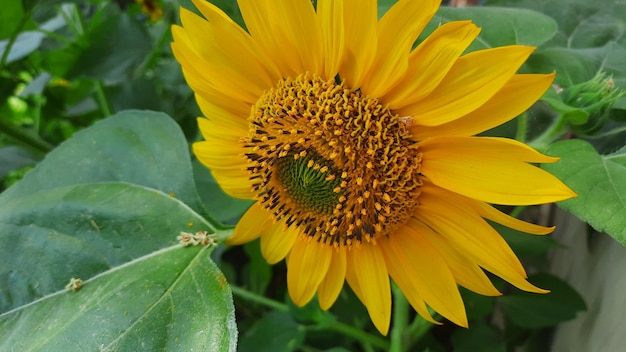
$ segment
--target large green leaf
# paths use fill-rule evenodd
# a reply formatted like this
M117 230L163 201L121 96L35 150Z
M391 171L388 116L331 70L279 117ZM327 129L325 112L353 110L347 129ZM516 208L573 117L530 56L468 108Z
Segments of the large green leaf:
M467 51L471 51L514 44L537 46L541 45L557 33L557 24L553 19L541 13L524 9L489 7L453 8L443 6L434 17L424 32L429 33L443 23L464 20L471 20L481 29L481 33Z
M444 6L440 8L423 32L418 41L422 40L441 24L453 21L472 20L481 30L479 37L470 47L467 51L472 51L487 48L515 44L538 46L551 39L557 32L557 23L550 17L538 12L526 9L497 7L465 7L461 8ZM378 0L378 7L379 17L398 1L398 0Z
M11 348L36 351L131 350L234 350L236 334L231 296L225 279L209 258L209 250L175 248L180 232L208 231L221 240L230 233L217 231L214 225L196 210L202 210L196 193L186 141L177 125L165 115L147 112L129 111L102 121L76 135L51 153L22 180L0 196L0 312L5 312L0 318L0 350ZM73 276L86 280L86 287L75 293L64 293L63 288Z
M112 181L121 181L144 186L170 194L181 200L197 212L204 213L195 188L187 142L178 125L165 114L147 111L125 111L96 123L90 128L77 133L51 153L20 182L0 195L0 202L7 202L12 199L44 190L70 185Z
M581 140L568 140L555 143L548 148L547 153L553 155L561 157L559 162L552 164L543 164L544 168L558 177L578 193L578 197L558 203L560 207L571 212L579 218L593 226L596 230L607 233L623 244L626 244L626 147L613 154L603 156L598 154L591 144Z
M206 248L201 250L175 246L145 256L86 281L79 291L60 291L13 311L0 315L0 350L7 351L146 351L235 351L236 331L231 293L222 274L209 257L210 250Z
M40 297L63 288L70 276L89 278L103 271L114 268L136 258L176 243L176 236L182 231L215 230L205 220L179 201L153 189L119 182L81 185L58 188L0 203L0 256L3 260L0 269L0 312L18 307Z

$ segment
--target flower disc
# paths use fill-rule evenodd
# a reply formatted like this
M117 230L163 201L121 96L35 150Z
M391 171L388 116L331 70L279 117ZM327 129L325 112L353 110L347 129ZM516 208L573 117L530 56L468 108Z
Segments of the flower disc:
M417 205L421 186L420 161L421 157L416 144L402 119L376 100L349 89L342 83L307 74L293 79L281 80L275 88L267 90L255 105L249 118L250 132L244 143L251 166L248 168L254 189L265 208L271 211L276 220L285 219L287 224L303 228L306 235L333 246L351 245L355 241L368 241L389 233L406 220Z

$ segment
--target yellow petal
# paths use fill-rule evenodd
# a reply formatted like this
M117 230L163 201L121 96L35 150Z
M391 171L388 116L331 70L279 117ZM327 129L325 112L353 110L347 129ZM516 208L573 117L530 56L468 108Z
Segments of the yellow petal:
M500 224L516 230L532 234L543 235L551 233L555 228L555 226L549 227L541 226L526 222L510 216L498 210L492 206L483 202L468 198L463 197L465 202L470 206L482 217L491 220Z
M485 131L509 121L522 113L541 97L553 82L555 74L522 74L514 75L504 87L482 106L466 115L450 122L435 126L412 125L411 131L418 141L431 137L446 136L471 136Z
M464 287L482 295L491 296L499 296L501 294L494 286L482 269L476 264L463 255L456 249L442 236L436 233L430 228L424 224L414 219L410 219L408 224L416 233L427 238L432 245L439 251L447 263L457 283Z
M389 277L383 256L379 247L371 243L364 243L358 247L353 247L348 253L348 266L352 266L363 302L367 309L371 319L375 326L382 335L387 335L389 327L391 315L391 297Z
M267 212L262 207L259 202L255 202L244 214L237 224L233 232L232 236L225 241L225 244L233 246L243 244L251 241L272 230L273 228L273 223L272 219Z
M330 308L336 300L342 290L344 281L346 277L346 248L340 248L338 249L333 249L332 257L328 271L318 288L318 298L320 306L324 311Z
M245 96L240 94L240 90L231 88L219 89L212 82L208 80L209 75L199 69L204 66L205 60L201 58L192 50L186 48L184 42L181 38L186 36L180 27L172 26L172 32L176 41L171 45L173 53L183 68L183 73L187 82L194 92L197 98L200 97L204 101L210 101L212 106L218 106L223 110L227 111L237 116L248 116L250 112L250 103L245 103ZM202 111L205 116L212 116L205 113L206 103L204 107L202 103L199 99L198 103ZM182 33L180 37L177 33ZM180 38L177 41L176 37Z
M222 138L238 144L240 139L248 134L248 125L240 122L244 119L236 120L238 119L202 118L197 119L198 126L202 135L205 140L209 140L215 138Z
M300 65L299 72L308 72L319 75L323 74L323 62L324 58L322 38L316 17L315 10L311 2L307 0L274 0L272 2L275 15L273 25L281 29L286 41L292 44L294 51L290 53L292 56L299 57Z
M430 94L439 84L455 62L477 36L480 31L471 21L453 21L439 27L430 35L410 54L408 70L400 83L389 91L382 100L387 103L391 109L398 109L415 102Z
M413 116L417 124L431 126L442 124L454 120L475 110L484 104L496 94L511 78L532 52L535 48L522 46L508 46L472 52L458 59L438 86L428 95L421 100L415 103L397 110L401 116Z
M423 155L421 172L438 186L469 197L490 203L508 205L528 205L554 202L570 198L576 195L570 189L554 176L545 171L526 163L531 162L545 163L554 162L559 159L540 154L529 147L516 141L502 138L474 137L440 137L426 140L418 143Z
M463 302L452 274L446 262L434 246L428 241L426 237L405 226L389 236L387 240L379 241L384 253L387 253L387 263L391 262L400 266L403 269L393 272L392 276L396 282L400 281L409 283L413 289L426 303L443 316L458 325L467 327L468 323ZM403 280L396 280L400 276L404 276Z
M254 103L267 87L271 87L272 83L265 71L260 66L259 62L251 59L252 55L240 55L245 47L243 43L239 43L242 47L226 49L221 48L227 41L218 34L208 22L195 14L181 7L180 15L184 30L188 35L189 41L192 45L192 49L198 57L192 62L194 67L183 66L186 70L193 69L200 70L202 78L209 79L213 82L219 82L219 86L225 91L243 98L245 102ZM229 34L233 31L224 31ZM224 50L233 50L230 53ZM232 40L234 38L225 38Z
M238 0L238 4L249 33L257 44L259 49L267 55L282 74L282 77L294 76L303 73L302 68L302 64L299 60L299 55L293 55L296 51L295 45L287 40L285 32L285 19L278 18L275 8L275 1L242 0Z
M220 9L208 1L200 0L193 0L194 5L196 6L211 25L215 32L215 37L219 39L215 42L219 46L215 48L232 58L232 65L236 65L237 69L245 72L248 70L253 71L253 75L249 77L264 83L266 87L271 87L281 75L278 69L252 39L249 34ZM216 50L210 51L213 48L206 48L212 53L212 59L215 55Z
M450 193L435 187L422 187L419 210L414 217L441 235L470 260L521 289L528 291L542 293L548 292L534 286L526 281L526 272L519 261L508 245L496 231L470 208L461 203L454 203L454 198L446 196Z
M341 78L346 81L350 88L355 89L359 87L368 73L375 59L378 45L376 30L376 25L378 20L377 13L377 0L344 0L344 18L345 40L346 50L344 59L339 71Z
M322 36L324 48L324 78L329 79L335 77L342 62L345 49L344 18L344 2L331 0L318 0L317 5L317 14L319 25L322 31Z
M409 54L414 43L421 32L438 9L441 0L424 0L420 1L410 0L400 0L383 15L377 27L378 46L376 58L370 71L363 83L360 85L364 93L376 98L382 96L387 92L401 79L407 70Z
M365 303L364 297L363 295L357 279L355 267L352 264L348 259L348 252L346 252L346 280L352 290L361 302Z
M309 302L315 294L320 284L326 275L328 271L333 253L333 248L308 237L298 236L290 252L287 270L287 280L289 293L292 300L297 306L303 306Z
M232 197L243 199L253 199L255 195L252 190L252 186L249 177L250 176L245 170L245 161L240 157L234 154L229 153L223 154L216 152L216 144L222 150L233 151L237 149L236 145L231 145L232 149L226 147L230 142L223 140L212 140L211 142L203 141L194 143L192 146L193 152L200 162L211 170L213 176L223 190Z
M411 270L398 261L389 243L389 238L385 237L378 240L390 275L402 292L408 301L418 314L431 323L439 325L440 323L432 317L423 298L419 294L418 288L411 279L412 273L408 273Z
M261 251L264 257L269 264L274 264L282 260L288 254L300 233L299 229L294 226L288 227L282 222L275 227L274 231L264 234L261 238Z

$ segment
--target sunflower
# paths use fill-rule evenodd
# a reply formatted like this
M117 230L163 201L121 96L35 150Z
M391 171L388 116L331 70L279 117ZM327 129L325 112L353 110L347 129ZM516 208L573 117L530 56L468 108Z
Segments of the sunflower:
M241 28L215 6L201 0L193 1L205 19L181 8L182 26L174 26L172 49L205 117L197 119L204 140L193 145L195 156L210 169L223 190L233 197L256 200L238 223L227 243L234 245L260 238L262 253L270 265L286 259L288 292L296 305L305 305L317 294L321 309L331 308L346 281L365 306L375 326L383 335L388 333L391 311L390 276L404 293L412 307L424 318L436 324L427 306L461 327L469 325L458 285L487 296L501 295L486 275L485 269L524 291L543 293L548 292L530 284L518 258L485 219L531 234L546 234L554 230L513 218L490 205L529 205L559 201L576 195L558 179L530 163L552 163L559 159L541 154L526 145L511 139L474 136L517 116L533 104L550 87L554 74L516 74L534 48L514 45L464 53L480 31L470 20L442 24L422 42L415 41L439 7L440 0L400 0L378 20L376 0L318 0L316 7L308 0L238 1L247 29Z

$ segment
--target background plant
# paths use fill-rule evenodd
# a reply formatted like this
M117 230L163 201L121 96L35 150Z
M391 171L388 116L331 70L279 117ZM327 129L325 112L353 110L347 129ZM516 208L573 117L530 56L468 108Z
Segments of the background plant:
M283 264L269 267L261 257L258 241L234 249L219 245L181 247L177 238L183 233L194 235L205 231L217 241L224 239L250 203L225 196L211 177L189 154L189 144L198 138L195 118L200 114L169 48L171 24L178 22L178 7L194 8L188 1L105 1L9 0L0 11L0 176L2 183L0 205L0 350L160 350L339 351L352 350L507 351L521 346L531 350L549 350L551 329L585 309L585 302L567 283L548 272L547 253L559 247L554 237L532 237L504 228L497 228L530 269L532 283L553 290L549 295L529 295L497 281L505 296L491 299L463 291L471 326L468 331L448 324L433 327L414 314L399 291L394 291L394 318L388 339L377 334L364 309L347 286L331 311L322 312L315 301L303 308L294 307L287 296ZM470 50L516 43L539 47L524 67L524 72L558 72L554 87L526 114L487 133L522 140L563 160L546 166L581 196L558 205L589 224L589 237L598 230L626 244L626 98L620 94L626 86L626 3L606 0L589 3L583 0L492 0L476 8L442 8L425 32L449 20L472 19L483 31ZM529 220L551 224L549 207L505 209ZM234 0L214 0L236 22L243 23ZM84 280L76 291L64 289L73 277ZM379 1L380 15L395 1Z

